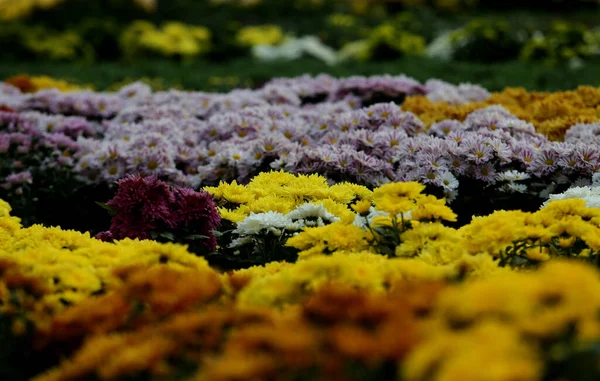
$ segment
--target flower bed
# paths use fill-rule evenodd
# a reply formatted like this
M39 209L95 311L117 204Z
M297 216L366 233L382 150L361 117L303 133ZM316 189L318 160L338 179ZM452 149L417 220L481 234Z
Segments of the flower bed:
M404 77L304 77L273 80L260 89L215 93L152 90L139 82L112 93L48 90L26 93L6 83L0 87L0 176L0 335L5 344L0 350L0 375L6 379L51 380L268 380L552 380L599 376L597 347L600 342L600 273L600 143L598 139L600 90L588 86L562 93L530 93L514 88L495 94L473 84L453 85L435 80L423 83ZM30 365L20 367L24 355Z
M340 80L326 76L273 80L258 90L235 90L229 93L215 93L172 91L152 92L149 87L138 83L123 88L117 93L99 93L88 91L61 92L51 89L29 94L4 84L0 104L12 111L1 111L4 147L2 197L11 203L19 216L36 221L80 228L72 218L56 219L56 209L44 209L48 199L83 197L82 202L107 201L114 190L116 181L127 173L154 175L173 184L195 188L234 180L243 184L264 170L282 170L292 173L319 173L330 182L348 181L371 187L394 181L420 181L433 194L446 197L460 217L459 224L467 223L472 215L486 214L498 209L537 209L551 194L564 192L571 184L589 185L600 164L597 143L599 91L590 87L559 93L530 93L516 89L492 94L478 86L466 84L455 86L434 79L422 84L406 76L354 77ZM37 198L40 209L38 220L34 212L24 212ZM475 197L488 199L490 203L471 203ZM85 226L95 234L105 226Z

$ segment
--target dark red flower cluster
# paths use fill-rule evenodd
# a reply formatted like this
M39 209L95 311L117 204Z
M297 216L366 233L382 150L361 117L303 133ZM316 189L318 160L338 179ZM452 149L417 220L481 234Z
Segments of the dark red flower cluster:
M187 243L188 240L201 240L203 246L210 251L215 250L217 244L216 239L212 231L218 227L221 219L213 199L209 193L194 191L193 189L171 186L160 180L156 176L144 177L137 175L129 175L118 182L119 187L115 196L106 204L114 213L109 231L97 234L96 238L105 241L112 241L126 238L153 239L160 237L167 237L176 242Z

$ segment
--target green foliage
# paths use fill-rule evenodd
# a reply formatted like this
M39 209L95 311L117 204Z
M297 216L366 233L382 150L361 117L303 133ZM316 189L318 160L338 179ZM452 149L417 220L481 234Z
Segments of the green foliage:
M530 38L521 51L520 58L525 60L534 61L541 61L553 65L561 62L578 59L585 59L600 55L600 30L596 29L588 29L585 24L575 23L557 22L545 33L538 32Z
M420 81L437 78L454 83L467 82L477 83L493 91L501 90L506 87L523 87L530 91L553 91L573 89L583 83L595 86L600 84L600 67L593 65L587 65L579 69L570 69L564 66L548 67L531 63L515 62L486 64L470 63L446 63L424 57L403 57L402 59L386 62L359 63L350 61L336 66L329 66L323 63L306 59L289 62L279 62L261 63L248 58L219 63L200 61L192 63L179 63L160 60L148 60L134 64L110 63L100 63L89 65L70 63L0 61L0 79L24 73L32 75L48 75L58 78L70 78L75 82L92 84L98 90L108 89L116 83L139 78L161 78L160 85L165 87L174 86L190 90L217 91L226 91L238 86L253 87L259 86L273 77L288 77L301 75L306 73L314 75L325 73L338 77L346 77L354 75L406 74ZM215 78L229 78L233 73L239 81L215 81Z
M546 253L554 258L558 257L563 258L575 258L596 265L600 265L600 252L591 251L585 242L579 238L573 238L572 246L564 247L560 244L560 239L567 240L571 238L566 235L562 237L555 237L549 242L541 242L540 240L526 239L516 241L509 247L505 251L500 253L500 266L509 266L515 268L526 268L538 266L543 261L529 254L533 251L533 253Z
M474 19L465 26L451 34L451 39L455 48L454 55L454 59L463 61L492 62L506 61L515 59L518 55L528 37L526 32L522 30L515 30L507 21L501 20Z

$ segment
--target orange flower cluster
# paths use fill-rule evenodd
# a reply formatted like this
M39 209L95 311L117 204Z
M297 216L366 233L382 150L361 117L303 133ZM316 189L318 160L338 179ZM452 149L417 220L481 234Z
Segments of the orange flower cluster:
M0 316L12 319L12 327L14 335L21 335L26 333L28 322L46 315L49 313L40 302L42 298L48 291L43 282L33 276L25 274L20 268L18 264L6 259L0 259Z
M124 329L135 329L161 320L173 314L184 312L219 298L224 292L220 279L216 272L209 270L190 269L178 270L164 266L153 267L139 266L131 266L116 269L115 274L122 283L113 290L103 295L86 299L79 303L56 314L47 326L39 327L38 338L38 345L43 347L55 342L79 341L92 334L108 333Z
M57 367L37 377L34 381L62 381L88 379L114 380L141 374L168 379L179 377L192 380L235 381L264 379L285 380L304 375L313 379L350 380L349 367L357 366L375 378L382 376L387 379L397 374L397 364L418 343L420 322L428 315L445 284L440 282L402 282L391 285L390 292L383 294L366 293L338 284L330 284L320 289L304 303L289 311L279 312L273 309L243 309L227 302L210 303L217 295L216 289L204 284L200 292L178 290L184 294L196 294L185 302L167 302L168 315L156 314L152 316L144 311L139 312L146 324L133 323L130 316L123 322L125 308L117 308L114 319L109 317L115 309L108 304L115 302L106 296L86 305L80 304L57 317L54 321L71 322L62 326L54 325L55 336L70 336L67 331L71 329L87 331L87 336L80 348ZM160 275L157 269L153 275L135 272L131 280L126 280L120 292L138 296L151 304L149 311L156 307L151 301L162 300L162 291L153 290L151 279L161 279L166 287L175 270L167 270ZM194 279L183 276L178 282L189 284Z
M5 79L4 82L16 87L25 93L33 93L45 89L56 89L65 92L88 89L92 87L88 85L83 87L66 81L47 76L31 76L24 74Z
M528 92L522 88L507 88L501 92L493 93L486 101L468 103L461 105L454 105L444 102L433 102L424 96L413 96L407 97L402 106L402 110L412 112L428 125L448 119L465 120L468 114L478 109L494 105L502 105L517 117L533 124L538 132L548 136L550 140L560 141L564 139L565 132L572 126L579 123L592 123L600 120L600 89L588 86L582 86L573 91L555 92Z

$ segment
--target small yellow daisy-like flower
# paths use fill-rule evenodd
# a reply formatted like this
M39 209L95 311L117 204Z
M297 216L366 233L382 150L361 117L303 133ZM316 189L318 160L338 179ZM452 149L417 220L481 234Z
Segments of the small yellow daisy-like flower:
M572 247L576 240L576 237L571 237L560 237L558 240L558 245L562 248L568 248Z
M390 213L392 215L396 215L400 213L404 213L416 209L416 205L415 200L422 197L421 193L425 188L423 185L417 182L401 182L397 183L386 184L374 190L373 195L373 200L377 209Z
M341 183L335 184L330 187L331 196L334 200L348 204L358 199L363 200L371 200L372 198L373 192L366 187L361 185L344 182L345 183Z
M371 221L371 225L374 227L390 227L394 226L394 220L395 218L391 216L374 216ZM398 222L399 218L396 218L396 222Z
M362 216L368 215L371 207L371 202L367 200L361 200L351 205L351 208L357 213Z
M534 248L527 249L525 253L527 257L528 258L532 260L539 261L545 261L550 259L550 253L548 248L544 247L532 247Z
M368 236L366 232L357 226L337 222L332 224L321 227L315 227L307 228L302 232L287 241L286 246L293 247L302 251L298 255L303 258L319 254L329 254L337 251L344 250L351 252L364 250L368 250Z
M247 215L248 214L242 212L238 209L234 210L226 209L228 208L219 207L218 209L220 216L221 214L222 219L227 220L234 223L241 222Z
M376 209L389 213L391 215L405 214L412 211L417 207L415 203L408 199L393 198L386 196L375 200Z
M259 198L255 200L249 204L250 210L255 213L262 213L272 211L281 213L285 214L293 210L297 206L294 200L277 195L272 194L264 197Z
M385 196L395 198L404 198L415 199L419 197L421 193L425 188L425 186L417 182L400 182L394 183L386 184L374 190L374 199L378 199Z
M444 200L438 199L430 195L422 197L418 202L418 208L411 213L412 219L419 220L437 220L456 221L457 215L447 206L445 204Z

